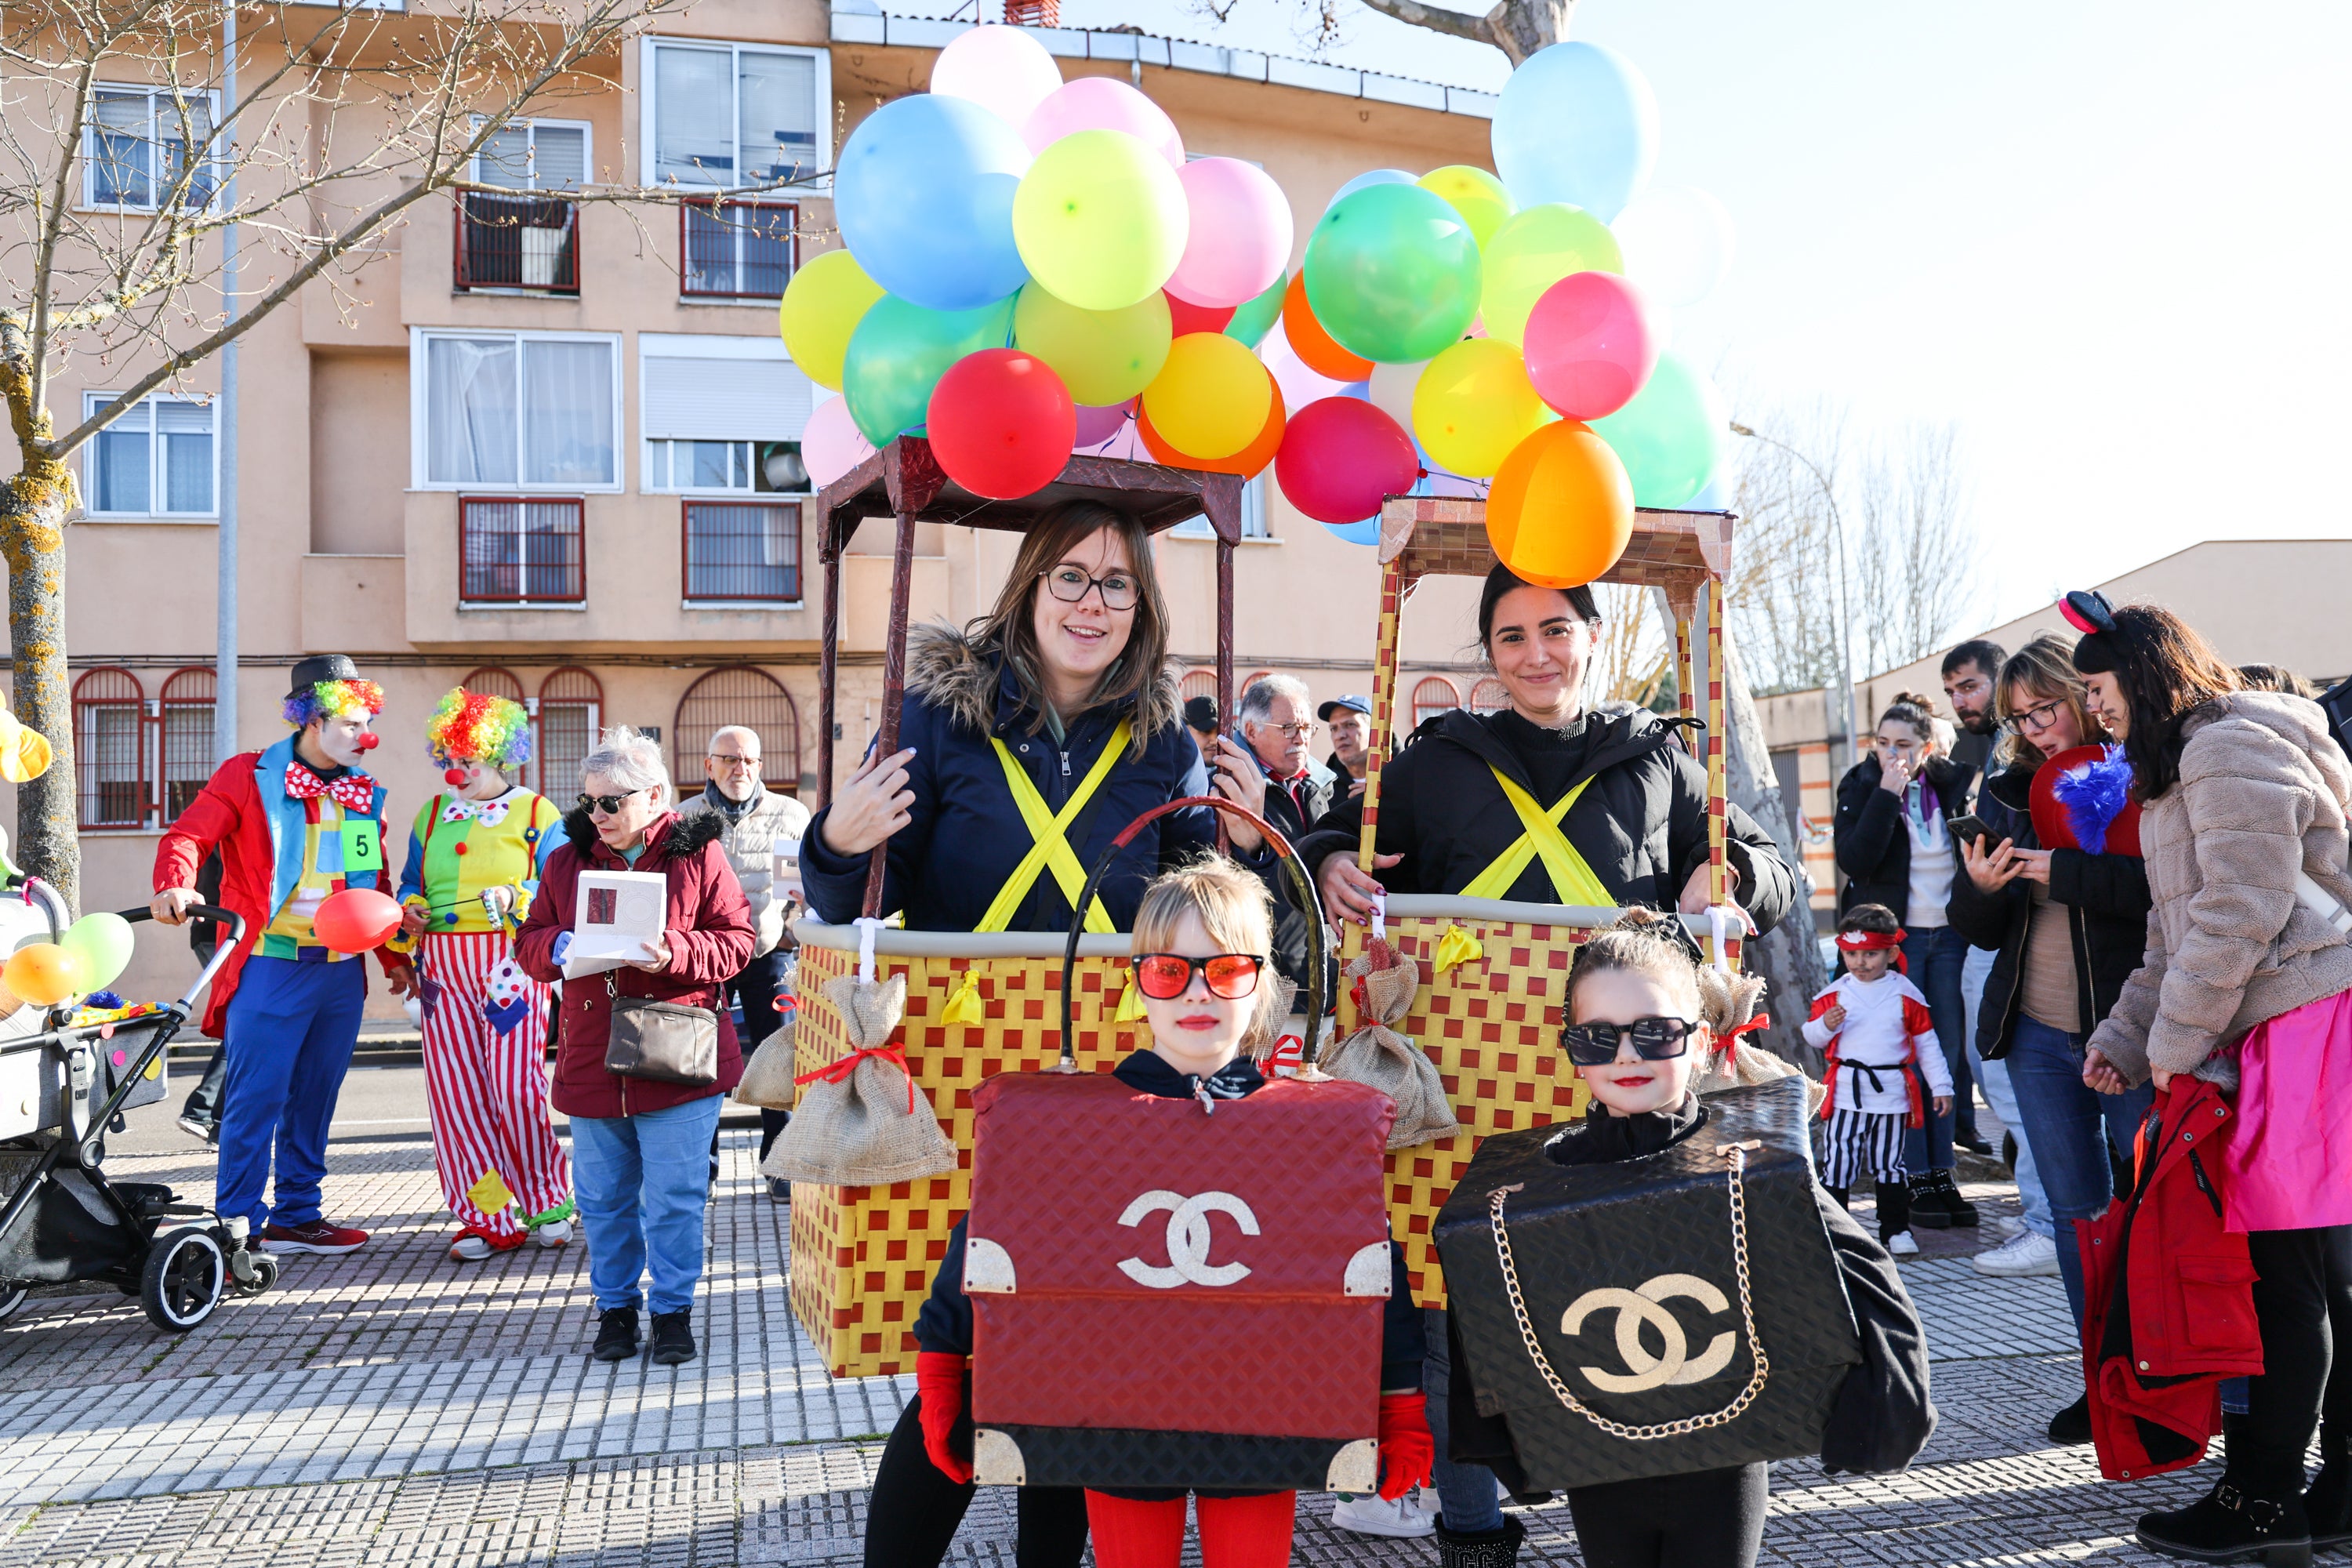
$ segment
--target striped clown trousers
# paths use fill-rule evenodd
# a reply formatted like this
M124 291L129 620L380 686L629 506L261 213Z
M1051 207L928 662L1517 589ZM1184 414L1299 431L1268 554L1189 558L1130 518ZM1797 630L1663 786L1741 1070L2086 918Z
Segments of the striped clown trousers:
M423 1052L436 1170L445 1200L460 1223L495 1237L515 1237L531 1221L568 1216L572 1207L569 1162L551 1128L545 1053L550 997L547 986L526 979L529 1013L503 1036L484 1014L493 968L509 950L502 933L427 933L424 939L424 972L442 987L436 1005L424 1019Z

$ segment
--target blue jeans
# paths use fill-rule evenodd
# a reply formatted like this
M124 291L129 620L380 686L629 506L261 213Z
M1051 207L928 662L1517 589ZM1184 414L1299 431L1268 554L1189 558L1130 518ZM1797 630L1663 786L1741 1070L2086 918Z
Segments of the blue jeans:
M1504 1528L1495 1473L1486 1466L1456 1463L1447 1458L1449 1433L1450 1349L1446 1310L1433 1308L1423 1310L1425 1347L1423 1366L1426 1412L1436 1450L1432 1479L1440 1498L1441 1518L1445 1529L1453 1534L1477 1534Z
M1990 1104L2015 1142L2014 1173L2025 1229L2046 1239L2054 1234L2049 1205L2034 1165L2031 1143L2021 1122L2006 1059L1984 1060L1972 1054L1977 1047L1983 994L1998 955L1995 950L1969 947L1964 967L1965 1033L1969 1058Z
M320 1192L330 1121L353 1051L365 1000L364 961L305 962L253 955L244 964L224 1023L227 1069L219 1113L215 1207L224 1219L245 1215L257 1233L268 1223L294 1227L321 1218ZM271 1175L275 1150L275 1208L262 1201Z
M2127 1153L2153 1100L2152 1084L2113 1097L2094 1090L2082 1081L2084 1035L2071 1035L2020 1015L2007 1061L2023 1127L2035 1151L2037 1168L2050 1204L2061 1274L2078 1330L2084 1316L2084 1285L2074 1222L2104 1213L2115 1194L2108 1145Z
M1952 1170L1956 1163L1953 1144L1956 1123L1966 1136L1974 1137L1973 1108L1965 1040L1967 1012L1963 981L1968 945L1949 926L1909 931L1901 945L1910 981L1925 995L1953 1085L1953 1110L1938 1116L1928 1107L1925 1127L1910 1130L1906 1136L1905 1163L1909 1173Z
M621 1118L571 1117L574 1184L589 1255L592 1289L599 1310L641 1306L640 1279L651 1271L650 1309L657 1314L690 1308L704 1261L704 1223L709 1184L709 1152L724 1098L715 1094L667 1108Z

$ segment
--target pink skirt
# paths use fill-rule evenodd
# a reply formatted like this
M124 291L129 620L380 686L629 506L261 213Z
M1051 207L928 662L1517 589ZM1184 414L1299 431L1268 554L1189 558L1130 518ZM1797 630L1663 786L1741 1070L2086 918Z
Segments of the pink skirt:
M2224 1151L2226 1224L2231 1231L2266 1231L2352 1224L2352 991L2312 1002L2257 1026L2246 1035L2240 1050L2242 1086L2236 1099L2237 1120Z

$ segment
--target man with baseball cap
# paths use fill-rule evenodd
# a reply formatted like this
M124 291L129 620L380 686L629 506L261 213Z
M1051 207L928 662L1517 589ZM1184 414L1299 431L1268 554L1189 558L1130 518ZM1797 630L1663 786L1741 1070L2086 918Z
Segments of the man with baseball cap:
M1366 775L1371 706L1368 697L1348 694L1320 703L1316 714L1328 731L1333 749L1328 765L1336 777L1345 777L1354 781L1347 793L1351 796L1361 793Z
M296 665L282 715L296 732L261 752L241 753L225 763L161 837L154 869L151 912L162 923L178 925L196 900L196 869L215 847L223 858L220 902L246 922L236 953L212 984L203 1026L228 1043L226 1094L220 1111L215 1208L225 1222L246 1221L250 1245L273 1252L344 1253L365 1242L367 1233L335 1225L320 1214L328 1126L356 1040L365 998L364 960L326 947L312 921L323 900L347 889L388 888L383 826L385 790L358 765L379 739L371 729L384 695L342 655L305 658ZM416 981L407 958L381 947L376 953L395 990L413 995ZM275 1152L275 1205L264 1202Z

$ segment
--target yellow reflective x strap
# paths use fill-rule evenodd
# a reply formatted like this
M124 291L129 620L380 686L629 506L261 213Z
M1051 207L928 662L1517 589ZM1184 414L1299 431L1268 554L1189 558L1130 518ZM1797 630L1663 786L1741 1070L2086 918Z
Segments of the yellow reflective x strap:
M1571 906L1609 907L1616 901L1558 826L1593 780L1588 776L1549 809L1539 807L1532 796L1499 770L1493 770L1496 780L1522 823L1523 836L1461 891L1465 897L1505 899L1526 868L1539 854L1559 902Z
M1068 842L1067 830L1101 785L1129 743L1132 726L1123 721L1058 815L1050 811L1029 777L1002 740L991 739L1013 800L1034 843L1002 887L975 930L982 932L1004 931L1042 872L1050 868L1067 902L1075 906L1084 889L1087 873ZM1098 897L1087 910L1083 928L1090 933L1112 933L1116 930Z

